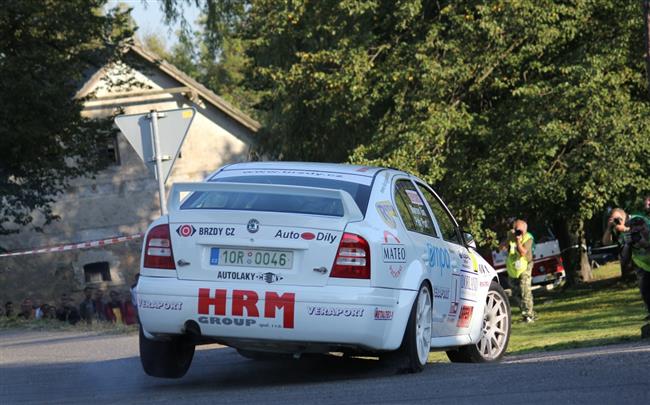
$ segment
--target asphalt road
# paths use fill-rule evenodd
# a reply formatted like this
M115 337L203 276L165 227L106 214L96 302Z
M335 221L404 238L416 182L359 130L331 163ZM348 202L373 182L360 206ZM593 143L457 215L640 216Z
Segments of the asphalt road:
M200 347L188 374L180 380L167 380L148 377L142 371L139 362L137 336L95 336L87 334L64 332L0 332L0 404L29 403L78 403L89 404L112 403L268 403L297 404L312 403L349 404L434 403L565 404L585 403L594 404L650 404L650 341L621 345L508 357L499 364L466 364L432 363L420 374L396 375L393 370L373 360L339 358L335 357L268 362L262 362L245 359L229 348Z

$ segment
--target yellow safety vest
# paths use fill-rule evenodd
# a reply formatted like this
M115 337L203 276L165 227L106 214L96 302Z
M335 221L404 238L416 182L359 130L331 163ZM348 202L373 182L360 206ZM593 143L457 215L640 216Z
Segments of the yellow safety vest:
M528 262L526 258L520 255L518 250L516 247L516 242L512 241L509 244L509 249L508 256L506 260L506 266L508 275L512 278L519 278L523 272L528 268ZM533 235L528 232L522 237L522 244L524 244L529 240L533 239Z

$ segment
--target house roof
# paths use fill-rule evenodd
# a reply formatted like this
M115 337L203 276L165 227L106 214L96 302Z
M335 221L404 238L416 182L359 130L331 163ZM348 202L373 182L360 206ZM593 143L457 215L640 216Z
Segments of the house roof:
M146 61L154 65L161 71L183 85L189 88L204 100L212 105L240 124L252 131L257 132L261 127L260 123L243 112L174 66L153 52L147 49L137 41L129 46L128 52L132 52ZM88 92L94 79L104 73L105 67L96 72L77 93L77 97Z

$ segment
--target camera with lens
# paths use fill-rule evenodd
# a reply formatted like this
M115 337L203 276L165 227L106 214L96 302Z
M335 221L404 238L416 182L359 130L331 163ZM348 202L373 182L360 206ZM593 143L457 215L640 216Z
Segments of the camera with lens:
M633 244L631 245L636 245L644 239L642 232L646 226L645 221L639 217L634 217L625 224L630 228L629 237L629 241Z
M524 233L519 229L516 229L514 232L515 236L520 236Z
M622 224L623 223L623 219L619 217L618 217L613 220L613 221L616 226L617 224L617 226Z

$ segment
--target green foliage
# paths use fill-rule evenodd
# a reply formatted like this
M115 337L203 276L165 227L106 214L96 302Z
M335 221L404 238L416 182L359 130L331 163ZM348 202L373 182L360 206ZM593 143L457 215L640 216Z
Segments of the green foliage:
M4 2L0 12L0 138L0 234L18 231L18 227L32 223L38 217L37 225L55 220L50 205L72 178L91 174L102 167L103 148L112 132L112 120L91 120L81 116L84 100L74 97L88 73L117 58L120 54L119 44L132 33L128 30L128 15L126 11L114 10L105 15L101 12L106 0L26 0Z
M196 1L195 5L202 7L202 14L198 21L199 30L193 32L181 12L183 5L192 5L191 1L170 1L160 3L168 22L181 21L181 29L178 33L178 42L168 50L163 44L161 39L155 35L150 35L143 40L149 49L223 98L249 114L256 115L254 108L259 99L255 92L245 86L244 82L245 78L244 73L251 61L245 54L241 39L236 36L235 29L243 12L243 2L235 1Z
M583 223L615 201L628 200L650 189L650 151L648 93L644 67L643 16L640 4L610 0L578 0L566 2L547 0L485 1L464 0L429 2L414 0L271 1L193 0L205 10L223 10L215 15L206 12L208 31L219 31L207 43L223 44L224 39L237 38L249 58L245 83L262 97L256 107L264 125L261 147L271 157L288 160L341 161L398 167L422 176L439 190L464 225L492 246L498 234L503 232L509 217L522 216L532 221L561 224L563 247L584 241ZM166 9L174 11L183 0L166 0Z

